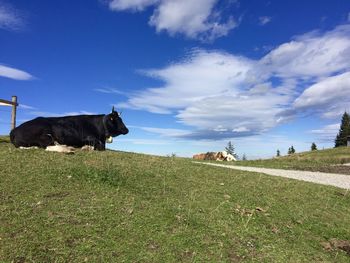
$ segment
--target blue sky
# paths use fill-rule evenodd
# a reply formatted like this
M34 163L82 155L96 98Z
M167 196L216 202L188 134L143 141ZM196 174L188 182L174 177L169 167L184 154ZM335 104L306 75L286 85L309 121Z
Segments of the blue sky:
M40 116L56 116L78 114L95 114L108 113L114 104L122 113L123 119L130 131L129 135L117 137L109 147L113 149L163 155L174 153L180 156L190 156L194 153L223 150L228 141L233 141L239 156L245 154L249 159L274 156L278 148L284 155L292 144L297 151L308 150L314 141L321 148L332 147L339 125L341 114L350 106L350 4L348 0L316 1L162 0L96 0L52 1L0 0L0 99L10 99L12 95L17 95L21 105L18 110L18 123ZM0 134L9 133L10 107L0 107Z

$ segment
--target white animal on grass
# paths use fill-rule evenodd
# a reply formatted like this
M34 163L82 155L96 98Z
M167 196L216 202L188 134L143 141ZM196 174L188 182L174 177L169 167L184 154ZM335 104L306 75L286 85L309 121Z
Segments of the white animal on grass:
M46 151L54 152L69 153L73 153L75 152L75 148L70 146L64 145L54 145L52 146L47 146L45 150Z
M63 145L61 145L56 142L55 141L55 145L45 147L45 151L55 152L68 153L73 153L80 148L75 148L71 146ZM81 148L82 151L93 151L95 150L94 146L88 145L86 145ZM18 148L27 150L32 149L38 149L40 148L36 146L26 147L21 146Z
M31 149L39 149L39 147L35 146L28 147L20 146L19 149L26 149L24 150Z
M231 154L226 151L221 151L223 152L220 152L222 156L224 161L236 161L236 158Z
M63 145L58 144L60 143L55 142L55 145L51 146L47 146L45 150L48 151L54 152L69 153L74 153L79 148L75 148L71 146ZM96 150L93 148L95 147L90 145L86 145L81 148L82 151L91 151Z

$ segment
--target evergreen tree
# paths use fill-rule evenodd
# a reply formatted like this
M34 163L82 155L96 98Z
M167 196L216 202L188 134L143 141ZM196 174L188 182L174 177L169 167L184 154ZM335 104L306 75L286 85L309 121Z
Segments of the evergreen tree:
M243 154L242 159L243 161L247 160L247 158L245 154Z
M276 157L280 157L280 150L278 148L277 152Z
M239 159L236 157L238 157L236 153L235 154L235 149L232 143L231 142L230 140L227 145L227 147L225 147L225 151L233 156L237 159Z
M347 136L350 136L350 117L348 113L346 112L345 111L342 117L340 128L335 140L335 147L344 146L348 145L347 144Z
M315 143L313 142L311 146L311 151L313 151L317 150L317 147Z
M295 152L295 150L292 144L291 149L291 153L294 154Z
M288 155L296 153L295 152L295 150L292 144L291 148L290 146L288 150Z

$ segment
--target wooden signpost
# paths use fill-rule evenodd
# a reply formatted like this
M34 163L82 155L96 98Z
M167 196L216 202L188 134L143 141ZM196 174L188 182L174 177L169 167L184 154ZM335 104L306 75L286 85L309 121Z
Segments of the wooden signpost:
M12 100L11 101L3 100L5 99L0 99L0 106L12 106L11 121L11 130L15 128L16 126L16 113L18 104L17 101L17 96L12 96Z

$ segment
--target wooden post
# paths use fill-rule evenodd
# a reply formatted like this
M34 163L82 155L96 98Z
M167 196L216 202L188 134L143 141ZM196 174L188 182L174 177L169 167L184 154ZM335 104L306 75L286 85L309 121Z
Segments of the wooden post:
M18 104L17 103L17 96L12 96L12 107L11 122L11 130L13 130L16 126L16 109Z
M350 136L347 136L347 147L350 147Z

